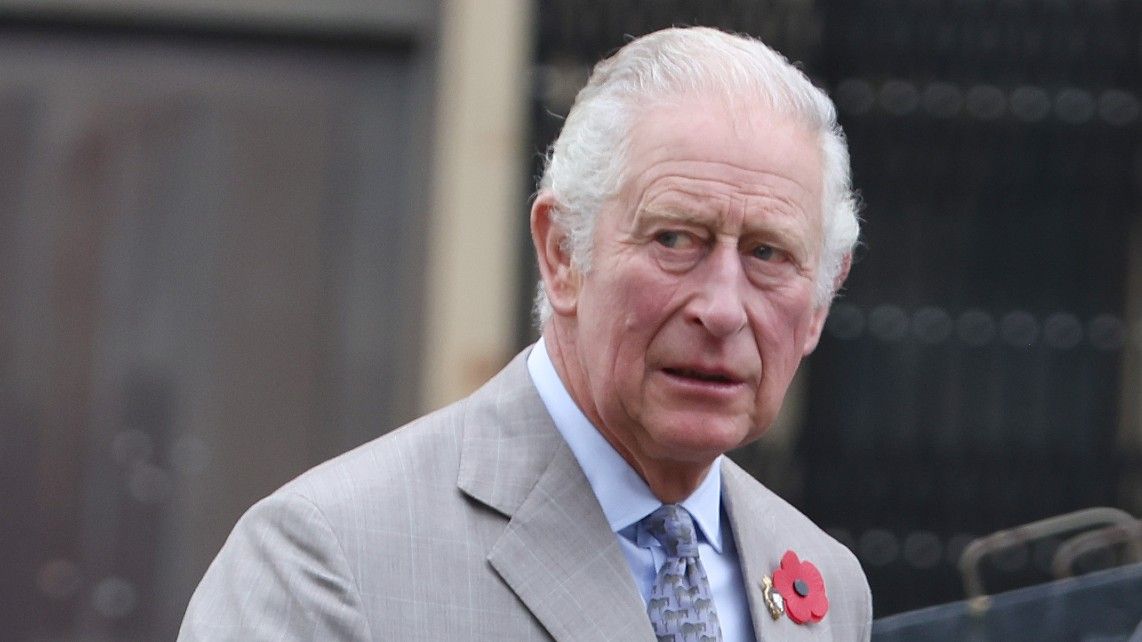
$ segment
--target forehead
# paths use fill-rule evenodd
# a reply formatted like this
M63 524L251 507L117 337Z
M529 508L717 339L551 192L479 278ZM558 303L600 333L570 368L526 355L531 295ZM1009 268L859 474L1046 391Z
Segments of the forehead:
M785 116L778 115L766 109L734 109L713 101L691 100L669 105L645 108L639 112L629 140L627 170L619 198L643 201L651 197L733 198L762 202L766 199L777 199L808 213L820 214L823 174L823 164L818 137L806 127Z

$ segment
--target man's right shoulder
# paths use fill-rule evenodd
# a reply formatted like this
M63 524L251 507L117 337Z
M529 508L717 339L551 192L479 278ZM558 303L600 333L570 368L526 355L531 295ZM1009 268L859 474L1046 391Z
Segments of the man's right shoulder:
M447 480L455 481L459 464L464 423L463 419L468 399L464 399L414 420L355 448L315 466L279 488L273 495L300 495L320 507L334 508L361 493L377 499L399 492L401 487L424 480L434 480L438 484Z

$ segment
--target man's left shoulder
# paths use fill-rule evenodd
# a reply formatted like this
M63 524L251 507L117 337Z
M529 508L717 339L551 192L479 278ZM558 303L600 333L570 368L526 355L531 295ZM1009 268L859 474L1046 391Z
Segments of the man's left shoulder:
M798 541L803 547L827 549L830 553L850 558L859 567L851 551L794 506L768 488L746 471L727 457L722 464L724 500L730 513L739 512L743 514L742 525L756 522L757 527L764 528L783 541Z
M849 549L824 530L816 523L794 506L760 482L729 458L725 457L722 464L722 485L725 495L723 499L729 506L732 512L735 507L743 509L756 517L764 517L766 527L780 533L787 533L800 539L811 540L822 546L834 547L839 546L849 552Z
M811 562L821 572L830 602L830 629L842 639L867 639L871 622L871 594L865 574L855 554L791 504L766 487L738 465L726 458L722 464L723 502L731 521L742 564L748 575L771 574L779 567L786 552L791 551L803 562Z

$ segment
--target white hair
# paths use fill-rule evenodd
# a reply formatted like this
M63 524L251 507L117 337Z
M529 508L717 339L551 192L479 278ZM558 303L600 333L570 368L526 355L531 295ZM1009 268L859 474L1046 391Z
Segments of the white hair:
M596 214L604 202L616 195L625 177L630 131L639 109L673 99L697 96L717 96L730 105L757 105L800 123L818 135L823 161L823 244L815 289L815 304L827 306L835 294L835 282L859 237L858 204L851 186L851 173L847 145L832 101L789 61L757 39L703 27L663 29L634 40L595 66L586 85L579 91L560 134L548 152L539 190L551 192L555 200L554 220L567 234L567 247L574 267L582 273L589 272ZM540 328L553 313L540 280L534 311Z

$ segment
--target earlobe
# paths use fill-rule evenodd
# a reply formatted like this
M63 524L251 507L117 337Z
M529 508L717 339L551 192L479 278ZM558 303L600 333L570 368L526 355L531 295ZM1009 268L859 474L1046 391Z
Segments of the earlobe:
M549 303L557 314L567 316L574 315L577 299L579 281L577 272L572 265L570 253L567 248L567 234L554 218L559 205L552 193L542 190L537 196L531 208L530 219L531 232L541 276L543 280Z
M817 346L830 309L830 304L825 304L814 310L809 330L803 350L803 356L809 356ZM833 292L839 291L847 277L851 266L852 254L846 254L842 261L841 267L833 282Z
M806 357L814 351L818 344L830 307L826 304L814 310L808 333L803 347L802 356Z

